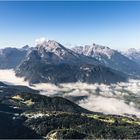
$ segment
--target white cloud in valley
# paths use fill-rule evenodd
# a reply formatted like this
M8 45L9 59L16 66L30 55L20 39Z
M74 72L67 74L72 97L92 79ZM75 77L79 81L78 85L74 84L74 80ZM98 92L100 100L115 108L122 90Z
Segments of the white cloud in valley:
M7 84L18 85L22 85L29 86L28 82L23 80L25 79L23 78L17 77L15 74L14 70L12 69L8 70L0 70L0 81L6 83Z
M80 98L80 100L76 102L78 104L83 107L92 111L101 112L103 112L109 114L117 114L121 115L126 114L132 114L136 115L140 118L140 102L139 104L140 96L140 80L129 80L129 82L127 83L121 83L109 85L99 84L101 85L97 84L75 83L63 84L58 85L48 84L43 83L34 85L32 88L39 90L40 90L40 94L42 94L48 96L56 96L54 95L65 97L78 97L85 96L85 98ZM14 70L9 69L11 70L0 70L0 81L10 84L17 85L22 85L29 86L28 82L23 80L25 79L24 78L20 78L16 76Z
M92 111L99 112L103 112L107 114L121 114L119 115L126 114L134 114L139 117L140 117L140 110L135 108L133 102L131 102L128 104L126 104L124 100L121 99L111 98L99 96L97 96L92 95L91 97L90 95L87 99L80 101L79 105L87 109L90 109Z

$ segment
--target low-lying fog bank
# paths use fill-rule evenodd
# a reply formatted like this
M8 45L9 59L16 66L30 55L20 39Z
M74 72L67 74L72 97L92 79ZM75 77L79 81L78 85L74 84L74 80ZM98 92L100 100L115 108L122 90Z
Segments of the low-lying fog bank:
M96 84L75 83L65 84L61 84L57 86L52 84L44 84L46 83L38 84L37 84L30 88L33 88L39 90L40 90L40 94L46 95L49 96L61 96L69 99L75 102L81 106L90 110L98 112L102 112L112 114L117 114L121 115L126 114L134 114L139 117L140 117L140 80L129 80L129 82L127 83L121 83L109 85L100 84L102 85ZM16 77L14 71L12 70L0 70L0 81L10 84L17 85L22 85L29 86L28 82L27 81L25 82L23 78Z

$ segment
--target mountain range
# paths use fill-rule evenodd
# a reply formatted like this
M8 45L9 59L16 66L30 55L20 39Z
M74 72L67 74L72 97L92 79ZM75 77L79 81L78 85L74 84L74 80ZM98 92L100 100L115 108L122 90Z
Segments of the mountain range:
M93 45L77 46L73 48L72 49L76 52L80 54L82 54L91 57L95 58L100 61L103 65L107 65L106 66L111 68L122 72L132 77L139 77L140 75L140 65L136 62L138 61L134 61L134 59L129 59L131 58L125 55L116 50L111 49L108 47L95 44L91 44ZM136 56L135 54L135 58L136 60ZM132 53L131 56L133 55L134 56Z
M83 99L82 96L66 98L56 96L48 97L49 96L40 95L40 91L32 89L28 87L19 85L10 85L0 82L0 139L50 139L48 140L55 139L140 139L140 119L136 116L132 114L122 116L118 115L112 115L89 111L73 102L79 98ZM139 78L140 65L139 64L139 51L132 49L126 52L120 52L104 46L93 44L94 45L79 46L69 49L54 40L45 40L40 42L34 47L30 47L27 45L19 49L17 48L6 48L0 50L0 69L14 69L17 76L22 77L26 80L28 80L30 84L39 83L51 83L55 84L64 83L82 82L91 83L101 83L110 84L120 82L126 82L130 78Z
M30 47L27 45L20 49L14 48L6 48L0 50L0 69L6 69L13 68L15 71L17 76L23 77L31 83L56 83L54 84L63 83L81 82L92 83L103 83L107 84L127 81L128 78L139 78L140 74L140 66L139 61L140 55L139 51L132 49L126 52L120 52L116 50L111 49L108 47L95 44L82 46L77 46L71 49L66 48L61 44L53 40L44 40L38 43L35 47Z
M25 58L21 63L17 66L16 71L17 76L22 76L31 83L49 83L56 83L54 84L61 83L84 82L89 83L107 83L105 84L114 83L120 81L124 81L126 80L126 76L116 70L109 68L104 65L101 64L97 59L83 55L84 54L79 54L71 50L66 48L62 45L55 41L51 40L47 41L45 41L40 44L37 44L37 45Z

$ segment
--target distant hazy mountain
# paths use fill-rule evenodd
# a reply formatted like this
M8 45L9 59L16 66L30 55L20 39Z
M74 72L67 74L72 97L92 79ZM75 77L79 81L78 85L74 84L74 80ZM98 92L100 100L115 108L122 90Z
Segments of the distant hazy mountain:
M126 77L122 75L123 74L119 72L106 67L100 64L96 59L79 54L71 50L66 48L62 45L55 41L50 40L46 42L46 40L42 42L37 44L36 48L33 49L20 64L16 69L16 74L19 76L24 76L26 80L29 80L31 84L32 83L48 82L55 83L61 83L76 82L80 81L83 82L92 83L96 82L101 83L112 83L120 81L125 81Z
M119 52L115 50L111 49L108 47L103 46L94 44L91 45L81 46L74 47L72 50L80 54L81 54L91 57L95 58L100 61L100 62L108 67L109 67L122 72L130 75L136 76L140 75L140 66L135 62L131 60L130 59Z
M135 62L140 65L140 49L131 48L126 51L121 53L123 54L127 57Z
M14 48L10 48L0 49L0 68L3 69L7 69L14 68L18 65L19 65L21 61L25 58L26 54L29 49L29 46L24 46L24 47L20 49Z

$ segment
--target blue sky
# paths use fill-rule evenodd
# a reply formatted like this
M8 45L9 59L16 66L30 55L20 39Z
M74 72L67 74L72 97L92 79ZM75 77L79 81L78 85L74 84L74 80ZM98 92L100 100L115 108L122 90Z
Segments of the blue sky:
M91 1L87 2L81 1L70 1L72 2L64 1L66 2L54 1L51 2L47 1L39 2L27 1L22 2L0 2L0 48L9 47L21 47L27 44L34 46L35 39L42 37L46 37L48 39L52 39L64 44L70 43L74 45L89 44L95 43L108 46L115 49L119 49L123 50L129 48L135 47L136 48L140 48L140 1L134 2L127 1L122 2L120 1L116 2L110 1L107 2L103 1Z

